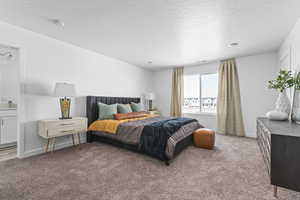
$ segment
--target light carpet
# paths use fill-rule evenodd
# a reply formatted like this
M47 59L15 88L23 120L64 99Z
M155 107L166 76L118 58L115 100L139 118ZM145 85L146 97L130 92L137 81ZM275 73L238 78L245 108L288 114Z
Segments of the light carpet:
M273 187L269 184L269 180L256 140L252 139L232 137L217 135L215 150L207 150L190 147L183 152L167 167L164 163L140 154L101 143L85 144L76 147L72 147L50 153L21 160L16 159L0 162L0 200L7 200L133 200L137 199L142 200L273 200ZM279 188L279 199L290 200L300 199L299 193Z

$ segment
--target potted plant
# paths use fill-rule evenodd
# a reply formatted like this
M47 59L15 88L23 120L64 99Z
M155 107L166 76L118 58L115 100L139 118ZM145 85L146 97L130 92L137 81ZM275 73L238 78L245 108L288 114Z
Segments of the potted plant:
M291 71L285 70L280 70L280 71L276 79L269 81L269 88L275 89L279 91L279 95L276 102L276 106L275 110L279 112L284 112L288 114L289 115L291 107L289 98L287 97L286 90L287 88L291 88L294 84L295 81L292 75Z

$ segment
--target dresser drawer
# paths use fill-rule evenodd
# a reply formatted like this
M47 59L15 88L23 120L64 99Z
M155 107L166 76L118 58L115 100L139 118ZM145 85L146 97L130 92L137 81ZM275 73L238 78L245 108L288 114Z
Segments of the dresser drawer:
M260 150L262 154L263 159L266 165L267 170L269 175L270 175L271 154L271 150L270 141L271 141L270 137L271 133L270 132L260 120L257 120L257 140Z
M73 134L83 132L87 131L86 130L86 128L81 126L74 126L70 127L66 126L68 127L64 127L53 129L48 129L47 132L47 137L55 137L60 136Z
M79 127L85 127L86 129L86 125L87 126L85 121L83 120L69 120L67 121L63 120L65 121L60 121L50 122L45 124L45 127L47 130L54 129L66 128L66 129L70 128Z

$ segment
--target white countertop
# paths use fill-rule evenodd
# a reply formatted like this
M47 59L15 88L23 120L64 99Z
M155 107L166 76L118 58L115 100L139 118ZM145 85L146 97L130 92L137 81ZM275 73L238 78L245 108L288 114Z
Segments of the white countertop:
M12 110L16 110L17 108L17 104L11 104L13 105L5 104L1 104L0 102L0 111Z

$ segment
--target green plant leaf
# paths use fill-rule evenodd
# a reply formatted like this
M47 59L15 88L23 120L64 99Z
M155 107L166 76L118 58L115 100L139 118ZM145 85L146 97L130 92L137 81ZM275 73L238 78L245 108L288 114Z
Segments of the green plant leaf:
M270 88L280 90L278 91L283 92L285 89L290 88L294 85L296 81L292 76L292 72L287 70L280 70L278 75L277 78L268 82L269 83L268 87ZM299 76L299 84L300 82L300 74ZM300 89L300 84L299 87Z

